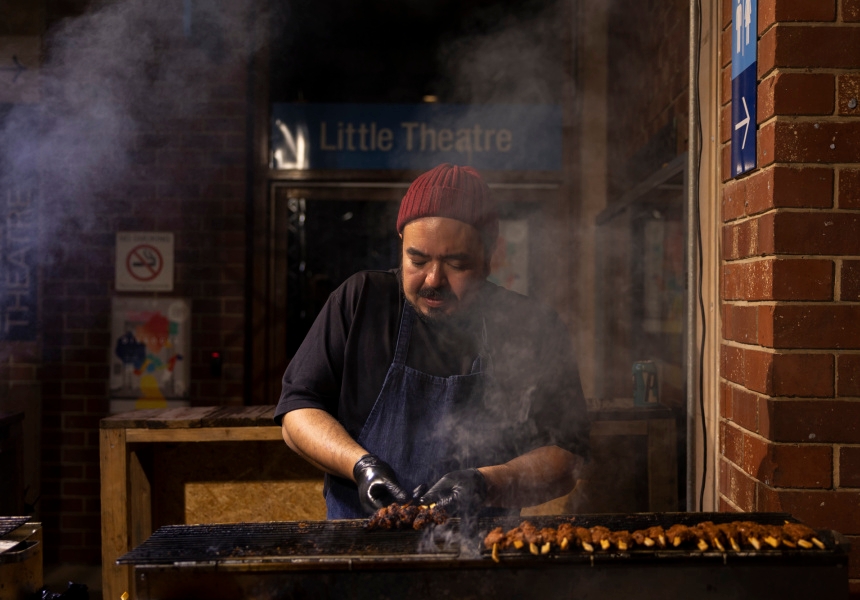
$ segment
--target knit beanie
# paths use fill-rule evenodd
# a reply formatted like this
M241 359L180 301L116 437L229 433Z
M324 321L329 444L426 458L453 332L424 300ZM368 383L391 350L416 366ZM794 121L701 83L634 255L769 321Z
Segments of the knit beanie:
M401 202L396 226L398 233L402 234L404 226L410 221L425 217L447 217L467 223L480 232L485 249L492 249L497 239L499 229L497 208L488 187L476 170L470 167L462 167L444 163L421 175L411 184Z

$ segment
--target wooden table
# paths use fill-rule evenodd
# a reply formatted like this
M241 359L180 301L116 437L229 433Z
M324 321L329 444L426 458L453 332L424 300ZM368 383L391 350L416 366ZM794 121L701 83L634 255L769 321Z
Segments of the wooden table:
M591 442L593 460L590 482L590 502L583 506L583 512L672 512L680 510L679 500L676 417L670 409L657 403L647 406L633 406L631 401L629 406L617 406L588 412L592 423Z
M107 417L100 422L103 595L104 599L117 600L124 591L133 592L133 569L115 565L116 559L141 543L158 527L169 524L213 522L272 521L325 518L325 507L322 495L322 474L288 449L272 419L274 406L208 407L143 410Z

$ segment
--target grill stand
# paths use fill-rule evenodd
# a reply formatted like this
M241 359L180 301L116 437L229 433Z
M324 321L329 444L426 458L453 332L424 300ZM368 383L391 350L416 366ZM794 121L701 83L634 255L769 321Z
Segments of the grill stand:
M584 552L580 550L558 551L542 556L511 550L500 553L501 561L497 564L474 547L493 526L511 527L520 520L482 520L473 532L462 531L458 519L429 532L399 531L364 531L363 521L291 522L164 526L139 547L119 559L120 564L134 565L134 600L265 598L361 599L516 598L556 599L669 598L749 599L848 598L848 546L840 534L825 529L815 532L827 548L822 550L778 549L721 553L679 549ZM576 524L586 527L602 524L613 530L631 530L673 523L692 525L703 520L722 522L737 520L742 515L722 513L655 513L627 515L583 515L575 518ZM742 518L761 523L781 524L791 517L781 513L747 513ZM530 518L537 527L554 526L571 517Z
M551 561L514 566L478 564L403 566L390 563L362 570L337 569L283 570L270 565L170 567L140 566L135 568L135 597L141 600L198 598L207 600L288 598L295 599L358 599L409 598L413 600L447 598L476 599L538 598L542 599L679 598L737 599L848 598L847 563L811 564L807 561L802 564L781 563L757 564L753 561L734 562L717 560L692 564L629 564L577 565Z

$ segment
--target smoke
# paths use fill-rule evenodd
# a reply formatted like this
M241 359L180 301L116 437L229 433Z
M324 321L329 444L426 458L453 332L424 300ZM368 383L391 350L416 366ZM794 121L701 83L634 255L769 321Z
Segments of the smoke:
M157 136L178 122L216 114L211 110L220 88L211 81L223 80L225 85L245 85L232 76L264 41L266 18L248 2L227 2L123 0L101 4L82 16L63 20L45 34L43 62L39 70L40 96L37 106L15 106L0 122L0 190L39 185L42 247L64 231L87 232L100 225L99 216L122 208L120 190L130 190L160 167L154 152Z
M116 231L193 228L200 214L183 215L182 202L203 199L202 193L219 176L222 162L243 163L245 144L230 148L223 137L223 123L232 119L232 130L244 133L247 115L248 65L251 57L265 42L273 19L252 0L205 2L201 0L121 0L93 3L84 14L55 23L42 37L41 64L22 63L30 72L16 81L36 81L35 103L0 106L0 340L34 341L39 333L39 285L60 269L64 278L102 282L112 276L111 248Z
M446 101L468 104L496 103L517 104L561 104L565 70L562 59L565 55L565 43L570 43L569 37L564 35L563 9L561 2L523 3L516 13L511 13L512 7L488 9L475 14L466 26L466 34L443 41L439 53L442 77L438 84Z

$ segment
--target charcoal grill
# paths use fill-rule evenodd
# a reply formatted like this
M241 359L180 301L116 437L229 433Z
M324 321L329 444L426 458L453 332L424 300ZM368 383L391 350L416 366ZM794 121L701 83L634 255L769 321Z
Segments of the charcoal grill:
M43 580L42 565L41 524L34 522L27 516L0 516L0 600L7 600L32 597L41 586Z
M135 566L135 599L203 598L411 598L611 598L626 595L667 598L846 598L848 594L848 549L843 536L831 530L816 531L826 549L773 549L724 553L678 549L582 552L556 551L538 557L515 549L500 553L501 562L495 563L480 544L485 534L495 526L514 527L520 518L495 518L469 523L454 519L429 531L366 531L363 520L286 522L165 526L116 562ZM694 524L707 520L719 523L742 519L771 525L795 520L783 513L651 513L628 515L578 515L573 522L584 527L602 525L614 530L637 530L657 525ZM555 527L572 517L537 517L529 519L538 527Z

